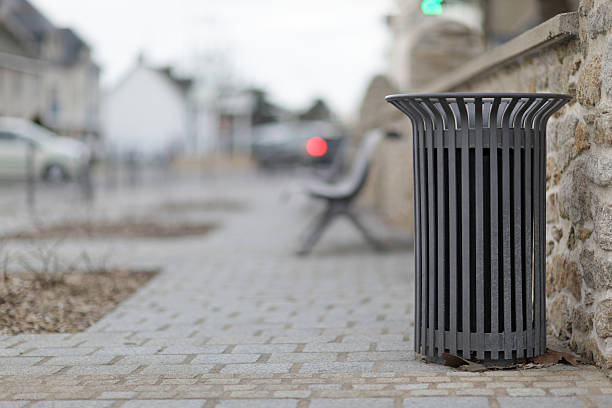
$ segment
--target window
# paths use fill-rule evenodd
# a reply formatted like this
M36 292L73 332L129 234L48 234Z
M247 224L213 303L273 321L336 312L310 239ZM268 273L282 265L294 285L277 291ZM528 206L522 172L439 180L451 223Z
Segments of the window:
M0 132L0 142L11 141L13 141L17 139L17 136L14 134L9 132L1 131Z

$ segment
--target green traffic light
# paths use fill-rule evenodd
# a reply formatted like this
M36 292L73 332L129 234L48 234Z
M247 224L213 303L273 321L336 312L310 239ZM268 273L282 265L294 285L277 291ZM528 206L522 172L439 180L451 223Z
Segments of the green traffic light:
M443 9L442 6L442 1L444 0L423 0L421 5L421 9L424 14L429 15L437 15L442 14Z

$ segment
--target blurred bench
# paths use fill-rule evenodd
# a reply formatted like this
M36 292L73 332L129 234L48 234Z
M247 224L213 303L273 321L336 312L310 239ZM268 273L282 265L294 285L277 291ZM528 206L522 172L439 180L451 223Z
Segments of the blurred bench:
M313 182L302 186L301 190L313 198L326 201L326 209L316 217L313 223L305 233L305 237L297 253L299 255L307 255L320 238L325 230L336 216L345 215L355 226L374 249L379 250L383 247L369 232L352 209L352 204L362 190L367 179L372 159L377 146L384 136L397 137L396 133L386 133L381 130L374 130L366 135L353 162L351 169L345 177L336 183Z

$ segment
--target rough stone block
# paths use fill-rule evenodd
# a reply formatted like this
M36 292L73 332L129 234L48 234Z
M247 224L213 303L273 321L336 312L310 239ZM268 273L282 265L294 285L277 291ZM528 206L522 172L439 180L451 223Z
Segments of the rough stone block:
M612 337L612 299L605 299L597 305L594 322L596 330L598 335L603 338Z
M592 208L594 226L595 240L601 248L607 251L612 251L612 202L608 201L608 197L605 196L601 198L594 194L593 199ZM612 194L610 194L610 200L612 200Z
M612 24L612 12L611 7L609 2L605 2L595 9L590 12L587 19L586 30L592 40L600 34L604 33L609 29Z
M602 73L603 93L608 99L612 99L612 36L608 36L606 40L606 46L605 51L603 55Z
M607 187L612 185L612 151L608 149L604 152L599 152L595 154L589 154L589 158L587 162L586 171L586 175L591 182L602 187ZM610 129L611 133L612 129Z
M603 112L598 115L595 121L593 140L595 143L608 146L608 145L612 145L612 132L609 130L612 129L612 112Z
M590 58L582 69L582 72L578 80L577 87L577 99L581 104L594 106L599 102L601 86L601 59L598 55Z
M571 163L562 179L557 196L560 217L571 220L575 225L589 218L590 218L590 194L588 188L588 180L586 177L584 167L584 160L578 158Z
M560 255L555 255L551 264L547 264L546 270L547 280L546 291L548 296L565 289L569 290L577 301L581 301L581 279L578 272L578 267L576 263L569 261L564 257Z
M555 335L567 338L571 337L572 323L572 313L568 303L568 297L562 294L555 297L549 308L549 321L555 333Z
M585 284L592 289L599 289L612 288L612 260L607 252L596 250L585 249L580 253L579 261L582 268L582 273Z
M593 312L587 312L583 306L580 305L574 309L573 319L572 317L573 325L572 330L575 331L577 330L584 333L590 333L593 326Z

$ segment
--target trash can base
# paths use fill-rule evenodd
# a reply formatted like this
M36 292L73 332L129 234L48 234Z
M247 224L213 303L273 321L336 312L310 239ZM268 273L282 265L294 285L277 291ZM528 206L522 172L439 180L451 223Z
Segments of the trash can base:
M517 364L527 363L528 362L526 358L519 358L517 359L496 359L498 360L489 359L481 360L475 359L467 360L473 363L479 364L489 369L507 368L511 368L517 366ZM438 364L452 366L443 358L439 356L434 356L432 357L416 353L415 354L416 358L431 364ZM462 360L466 360L459 356L455 356Z

